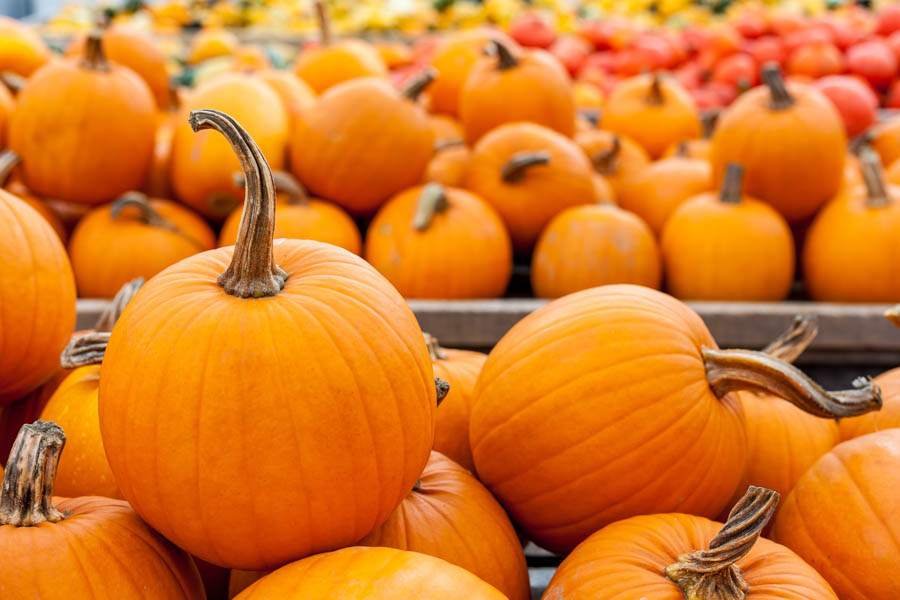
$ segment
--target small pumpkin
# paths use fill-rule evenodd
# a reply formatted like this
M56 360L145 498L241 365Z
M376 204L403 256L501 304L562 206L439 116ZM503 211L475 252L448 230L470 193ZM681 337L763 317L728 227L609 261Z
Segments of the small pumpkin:
M644 170L651 162L648 154L641 146L629 138L606 131L596 129L578 133L574 139L576 143L585 153L591 161L596 172L602 176L610 185L614 193L614 198L618 198L627 193L627 188L637 174Z
M57 234L62 242L66 242L68 235L65 227L60 219L50 206L40 199L32 195L20 181L9 180L13 170L21 161L14 151L8 150L0 154L0 188L4 188L38 212Z
M900 160L900 117L893 117L885 120L879 123L869 130L864 136L865 140L880 156L884 165L890 165L899 160Z
M580 290L608 284L629 283L659 289L662 269L659 249L652 231L643 220L634 214L609 203L574 207L567 209L556 216L543 231L536 245L532 259L531 280L535 295L542 298L557 298Z
M429 122L435 136L435 143L437 149L448 146L462 144L464 138L462 127L455 119L446 115L429 115Z
M652 158L659 158L670 145L682 140L701 137L702 125L697 108L688 92L673 79L656 73L633 77L621 82L614 88L607 101L600 122L601 128L630 138L642 146Z
M509 236L499 215L488 203L472 193L431 183L404 191L387 201L372 220L366 236L365 259L391 282L405 298L460 299L500 297L504 294L512 272L512 250Z
M257 73L258 77L271 87L282 99L290 122L293 123L302 116L304 112L310 109L315 101L315 93L307 83L289 71L281 69L266 69Z
M795 253L792 233L786 221L770 206L742 193L743 167L732 163L718 193L708 192L685 201L669 217L662 231L661 246L668 289L678 298L706 300L775 301L786 298L793 284Z
M837 600L838 596L817 572L788 548L760 537L778 504L779 494L766 488L750 487L732 510L724 525L704 518L685 514L660 514L637 516L608 525L584 541L563 562L553 576L543 596L543 600L581 600L618 597L714 600L779 600L787 598L810 600Z
M107 61L102 48L102 34L88 35L84 57L55 61L35 72L17 98L17 104L10 121L9 145L22 159L21 174L27 188L38 195L84 204L102 204L129 190L139 188L148 173L153 152L156 122L155 101L145 82L129 69Z
M711 152L711 137L717 123L719 115L719 110L714 111L708 111L701 116L701 120L703 127L703 138L684 139L673 144L664 152L662 158L667 158L678 156L688 158L701 159L709 161Z
M474 147L464 186L484 199L496 209L508 228L516 252L523 253L530 251L545 225L557 214L568 207L596 203L596 191L590 162L577 145L553 130L531 123L510 123L499 127L483 137Z
M0 495L0 550L5 558L0 565L0 593L5 598L40 598L44 600L87 600L105 596L125 600L200 600L205 598L201 580L190 557L154 531L123 501L97 497L65 499L52 497L57 468L66 438L61 428L53 423L39 421L23 427L11 452Z
M424 181L437 183L449 187L463 187L472 153L468 147L461 143L438 148L426 167Z
M241 43L235 34L218 26L200 30L191 40L187 61L190 64L197 64L207 60L233 54Z
M544 51L536 50L516 52L495 38L490 44L492 55L481 58L472 67L460 93L459 104L460 119L467 143L473 144L490 131L506 123L525 121L544 126L568 137L574 136L576 113L573 94L568 76L557 60Z
M45 42L32 28L14 19L4 16L0 16L0 72L11 71L23 77L28 77L50 60L52 54Z

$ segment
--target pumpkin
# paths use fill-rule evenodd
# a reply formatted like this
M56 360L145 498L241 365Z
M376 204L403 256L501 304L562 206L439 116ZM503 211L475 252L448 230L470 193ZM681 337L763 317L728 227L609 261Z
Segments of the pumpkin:
M0 331L4 332L0 340L0 405L8 404L35 389L52 376L57 367L61 351L65 346L75 326L75 285L69 260L57 235L46 221L28 205L5 191L0 191L0 307Z
M205 598L202 583L190 557L147 526L124 501L95 497L65 499L52 497L57 466L67 437L57 424L38 421L23 427L11 452L0 495L0 550L5 558L0 565L0 595L5 598L40 598L44 600L86 600L101 597L113 597L123 600L200 600Z
M819 459L799 480L783 503L773 529L774 539L790 548L802 557L830 583L839 597L845 600L887 600L900 597L900 579L893 576L900 561L900 550L896 542L900 533L900 501L896 493L900 478L896 465L900 462L900 430L890 429L844 442Z
M0 188L4 188L38 212L57 234L64 244L67 239L67 232L59 217L45 202L30 194L25 186L18 181L9 181L12 171L20 162L18 155L14 151L8 150L0 154Z
M341 550L309 557L286 566L263 578L234 598L241 600L261 600L275 598L283 600L404 600L411 598L433 600L503 600L507 597L490 585L469 572L438 558L416 552L380 547L349 547Z
M900 117L894 117L881 122L876 125L864 135L865 140L880 156L884 165L891 165L896 161L900 160Z
M597 173L603 176L613 189L614 197L618 198L627 193L627 188L637 174L641 172L651 162L648 154L640 145L628 138L605 131L595 130L578 133L574 138L576 143L590 159Z
M531 249L545 225L557 214L568 207L596 203L596 191L590 162L582 151L570 140L550 129L531 123L511 123L499 127L482 138L474 148L465 180L465 187L486 200L497 210L509 230L515 250L524 254Z
M10 71L27 78L39 68L49 61L51 54L50 50L41 37L30 27L14 19L4 16L0 16L0 72Z
M701 300L777 301L786 298L793 284L795 251L791 230L783 218L770 206L742 193L743 167L732 163L718 193L710 192L691 198L676 208L666 222L660 237L667 287L675 297Z
M197 64L207 60L233 54L240 44L238 38L231 32L222 28L215 27L200 30L191 40L187 63L192 64Z
M894 428L900 428L900 368L895 368L875 377L874 381L882 390L884 405L878 412L851 418L841 419L838 423L840 440L844 441L879 431Z
M319 95L336 85L355 78L368 77L386 78L388 73L386 65L376 49L362 40L351 39L334 42L331 37L329 20L326 12L325 3L321 0L315 0L314 5L319 25L321 40L319 46L304 48L297 58L293 68L295 74L305 81Z
M312 193L337 203L354 215L372 214L389 196L418 183L434 151L434 137L426 113L414 101L433 78L434 72L427 71L415 79L399 94L388 82L371 78L359 79L342 84L322 95L297 123L292 136L290 151L292 172Z
M249 44L243 44L234 49L233 56L232 69L239 72L255 72L271 68L272 64L266 51L260 46Z
M233 183L233 173L239 170L239 164L226 141L208 131L195 136L187 122L187 116L192 110L210 108L226 112L239 121L253 137L273 169L282 170L285 165L289 128L288 116L281 98L268 84L253 75L229 72L198 86L186 100L178 116L172 142L170 179L177 198L205 217L222 221L240 204L241 192Z
M701 137L702 125L697 108L688 92L673 79L657 73L632 77L617 84L608 98L599 127L617 134L626 136L640 144L652 158L659 158L670 145L681 140Z
M258 77L267 84L281 97L290 122L295 122L306 110L310 109L315 101L315 93L307 83L289 71L278 69L266 69L258 72Z
M205 222L186 208L167 200L148 198L140 192L131 192L121 196L112 204L95 209L83 218L76 227L69 244L69 252L79 293L82 297L99 298L112 298L125 283L137 277L149 279L165 268L189 256L216 246L213 232Z
M488 132L506 123L525 121L536 123L570 137L575 133L575 119L576 113L573 94L568 76L557 60L546 52L538 50L515 52L496 39L491 41L492 55L481 58L472 67L460 93L459 104L460 120L467 143L473 144Z
M492 207L479 197L462 189L449 188L434 183L404 191L390 199L373 218L366 236L365 259L391 282L404 297L442 299L496 298L504 294L512 272L512 250L509 236L500 217Z
M763 353L744 350L719 350L701 319L688 306L660 292L634 285L609 285L570 294L543 307L518 322L492 349L477 382L470 420L470 442L478 476L501 502L527 537L548 550L565 554L602 526L634 515L677 511L714 518L726 505L741 478L745 463L746 445L742 411L734 390L752 389L776 392L819 416L852 416L876 409L881 404L877 389L866 381L850 392L825 392L794 367Z
M543 231L538 241L532 258L531 281L535 295L542 298L556 298L581 290L606 284L629 283L656 288L660 287L662 270L659 249L652 231L639 217L612 204L575 206L558 214Z
M543 600L584 600L598 598L634 598L711 600L781 600L788 598L800 600L837 600L835 593L823 578L791 550L759 536L773 514L780 494L764 488L750 487L733 509L724 525L704 518L685 514L658 514L637 516L611 524L589 537L566 558L555 573L543 596Z
M4 86L0 84L0 147L6 147L7 143L7 134L9 119L15 107L15 100L11 92Z
M280 192L276 198L277 206L274 228L274 238L309 239L332 244L343 248L357 255L361 254L362 241L358 228L351 218L339 207L329 202L308 197L304 189L288 172L274 172L275 189ZM243 207L238 207L226 220L219 235L219 247L236 244L243 211Z
M900 225L900 186L885 183L879 155L873 150L864 148L860 156L865 185L846 189L827 205L816 218L807 235L803 251L804 280L807 292L813 300L835 302L895 302L900 296L900 271L891 258L900 252L900 243L895 232Z
M383 41L375 44L376 49L386 66L391 70L413 64L413 54L412 50L408 44L403 42Z
M711 150L711 140L704 138L698 138L700 139L684 140L676 143L670 146L663 154L661 158L666 158L679 157L709 161Z
M426 167L424 178L424 182L433 182L450 187L460 187L464 185L467 170L472 154L471 150L463 144L456 144L438 148Z
M900 185L900 160L898 160L893 163L889 165L885 172L885 178L888 182L892 184L896 184ZM862 181L861 175L858 175L860 184Z
M171 163L174 132L177 125L178 116L177 112L158 112L153 155L146 179L141 189L150 197L165 198L173 195L169 178Z
M723 112L713 135L711 157L716 186L722 183L728 163L738 163L746 169L745 190L747 194L771 204L790 222L797 222L813 215L819 207L836 194L841 186L847 141L842 120L830 102L814 88L801 84L785 84L776 66L770 65L763 69L764 85L748 91Z
M686 200L712 189L712 174L709 162L705 159L690 158L684 154L654 162L635 175L617 198L618 204L642 218L657 236L661 233L666 222L673 212Z
M17 105L10 121L9 146L22 158L21 174L27 188L38 195L84 204L100 204L141 185L148 171L153 153L155 129L155 102L147 85L131 69L107 62L102 49L102 38L98 33L87 37L84 57L52 62L35 73L17 98Z
M244 211L236 245L198 254L171 266L146 283L115 326L104 356L99 398L101 437L118 487L141 517L166 537L202 560L224 567L257 570L271 569L302 556L356 542L385 520L412 487L425 464L432 445L436 393L431 363L414 315L393 287L363 260L336 246L306 240L273 240L275 193L271 172L260 149L234 119L216 110L193 111L190 125L197 130L215 127L232 144L240 159L246 183ZM289 512L259 510L262 505L292 507Z
M463 133L461 125L454 118L444 115L429 115L429 123L435 136L436 148L439 149L445 146L463 144Z

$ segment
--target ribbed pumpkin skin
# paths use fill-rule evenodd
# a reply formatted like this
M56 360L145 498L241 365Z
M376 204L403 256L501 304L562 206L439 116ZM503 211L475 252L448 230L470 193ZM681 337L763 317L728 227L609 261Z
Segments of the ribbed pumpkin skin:
M503 337L490 354L477 383L470 424L470 441L478 474L528 536L541 546L560 553L569 551L600 527L625 517L677 509L715 517L725 506L738 483L745 460L745 437L739 400L731 394L720 402L708 387L700 347L717 348L701 319L685 305L660 292L633 285L612 285L578 292L555 301L524 318Z
M67 344L75 325L75 284L68 258L56 233L40 215L26 204L5 191L0 191L0 333L0 404L7 404L23 396L43 383L58 369L60 352Z
M383 522L414 484L426 462L433 443L435 392L431 362L412 311L386 280L360 258L333 246L310 241L278 240L274 252L275 262L289 274L284 290L269 299L240 299L226 294L215 281L232 259L232 247L202 253L172 266L146 283L117 323L104 358L100 390L100 430L117 484L138 513L164 535L202 560L233 568L263 570L318 551L352 544ZM291 507L284 511L270 510L272 506Z
M0 526L0 552L5 557L0 563L0 597L12 599L37 598L44 600L203 600L205 596L199 575L190 557L147 526L125 502L98 497L84 497L75 499L56 498L53 506L69 515L59 523L46 522L34 527Z
M58 235L60 240L65 243L67 239L67 233L65 228L59 217L56 214L48 205L39 199L29 194L23 193L17 193L11 191L14 195L39 213ZM18 186L22 191L26 191L22 185L17 186L11 186L11 189Z
M17 105L10 120L9 145L22 159L21 172L26 187L37 195L85 204L98 204L109 201L124 192L139 188L147 175L153 154L156 122L156 105L150 90L141 78L131 70L111 63L106 71L81 67L78 58L51 62L34 74L17 97Z
M847 141L842 121L829 101L818 91L802 84L788 84L788 89L796 103L792 108L778 111L770 108L770 91L763 85L740 96L719 118L712 140L711 159L716 186L721 183L728 162L740 164L745 168L744 189L747 194L771 204L791 223L810 217L823 204L837 193L841 186Z
M427 229L419 231L412 226L422 188L416 187L394 196L377 213L370 226L366 237L365 258L407 298L455 299L494 298L503 296L512 273L512 246L504 225L496 211L481 198L461 189L444 188L449 205L446 210L435 214Z
M283 600L408 600L414 598L420 600L502 600L506 597L494 588L463 569L432 556L389 548L350 547L338 551L312 556L284 567L262 579L236 597L240 600L269 600L276 598Z
M290 156L293 174L315 195L336 202L354 215L371 214L390 196L419 182L434 151L434 137L425 112L413 102L402 97L385 81L368 78L345 83L322 95L304 117L298 120L291 138Z
M45 42L38 34L15 19L0 15L0 71L8 70L27 78L50 59L51 53Z
M652 231L638 216L612 205L587 205L568 209L555 217L544 230L536 246L532 261L531 281L536 296L544 298L556 298L588 288L609 284L627 283L656 288L660 287L662 270L659 249Z
M70 372L59 366L56 372L43 384L23 397L10 404L0 407L0 464L6 462L14 442L22 426L27 423L32 423L37 420L53 393L67 376Z
M167 267L184 258L215 247L215 237L209 226L195 214L174 202L151 198L149 202L155 211L182 230L186 235L143 223L138 218L138 208L125 206L116 219L112 218L110 205L97 208L83 218L76 227L69 244L69 251L80 297L112 299L123 285L138 277L149 279Z
M773 529L773 538L798 553L830 583L842 600L890 600L900 597L900 578L896 577L900 554L897 542L900 537L900 499L896 492L900 483L900 471L895 467L900 461L900 430L891 429L844 442L818 460L800 479L789 496L783 501Z
M367 77L376 77L385 78L388 74L387 68L376 49L369 44L359 40L344 40L329 46L306 49L300 53L294 66L294 73L308 84L316 94L321 94L334 86L352 79Z
M627 193L627 188L638 174L644 170L651 162L649 155L638 143L625 136L618 136L608 131L596 129L580 132L575 136L574 140L590 159L599 153L608 152L613 146L615 137L619 138L620 150L611 170L604 170L599 172L611 185L617 200Z
M423 181L439 183L445 186L454 187L461 187L465 184L466 173L471 159L472 153L470 149L462 144L437 151L427 165Z
M847 440L878 431L894 428L900 428L900 368L895 368L879 375L875 378L875 382L881 387L883 403L882 408L878 411L857 417L841 419L838 424L841 442Z
M616 199L621 207L636 214L645 221L656 235L660 235L668 218L685 201L712 189L712 174L709 160L677 157L657 161L635 175L631 182Z
M469 422L474 389L479 374L487 358L487 354L464 350L441 348L446 357L433 360L433 367L435 376L449 383L450 389L447 396L440 402L436 414L434 449L473 473L475 469L469 442Z
M243 200L243 191L234 187L233 174L240 171L240 164L229 144L221 135L211 131L193 132L188 122L189 111L200 109L216 109L231 115L247 130L259 147L273 170L282 170L285 165L289 121L281 97L268 85L255 76L229 72L201 85L186 98L178 117L173 139L170 178L174 189L179 199L204 216L221 221Z
M682 554L708 548L709 543L721 528L722 524L700 517L683 514L654 514L634 517L608 525L583 542L559 567L542 598L546 600L684 600L685 596L675 583L664 575L664 569L677 561ZM839 600L827 582L790 549L760 537L746 556L736 562L750 590L746 600Z

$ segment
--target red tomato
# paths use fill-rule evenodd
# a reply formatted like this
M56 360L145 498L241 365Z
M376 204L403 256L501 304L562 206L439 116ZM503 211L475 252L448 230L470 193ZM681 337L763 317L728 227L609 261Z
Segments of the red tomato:
M708 87L696 88L690 92L697 107L702 111L713 109L724 108L726 104L718 93Z
M846 54L848 68L851 73L861 76L876 88L885 88L892 82L897 75L900 68L897 57L891 47L883 39L873 39L856 45L850 48Z
M884 6L878 17L876 32L882 35L888 35L900 30L900 4L894 2Z
M767 34L770 30L769 25L765 16L761 11L745 11L733 22L733 26L744 38L751 39L755 39Z
M737 90L742 91L746 90L756 85L758 68L756 62L749 54L738 53L729 56L721 60L716 66L713 71L711 80L714 82L724 83L730 85Z
M900 109L900 80L896 80L891 86L885 98L884 106L887 108ZM900 164L900 160L898 160L898 164Z
M596 69L601 70L607 73L612 72L616 64L616 54L610 51L602 51L590 54L585 60L582 66L582 72Z
M834 104L841 116L849 137L854 137L861 133L877 121L878 98L869 85L857 77L844 75L832 75L818 80L812 85L821 92Z
M830 32L833 42L839 49L844 50L861 41L864 36L863 32L856 29L853 26L847 19L836 17L832 15L826 15L819 20L820 26L825 28Z
M745 50L756 62L759 67L768 63L773 62L783 65L786 55L784 45L780 38L771 35L767 35L751 41L746 45Z
M567 35L557 39L550 48L550 53L560 60L560 61L567 70L573 76L579 72L590 54L592 46L589 42L580 37L572 35Z
M518 43L523 46L530 47L548 48L552 45L556 38L556 34L554 28L541 15L536 12L526 12L517 17L511 25L509 32L510 36Z
M674 73L675 78L687 89L694 89L699 88L703 80L703 70L697 61L689 61L677 69Z
M632 48L640 49L646 52L648 56L652 55L654 64L658 65L659 68L671 68L674 64L674 58L670 44L659 36L652 34L645 34L637 37L632 44Z
M890 46L898 60L900 60L900 31L896 31L885 38L885 42Z
M845 67L844 57L834 44L823 42L815 42L799 47L791 53L787 63L787 72L793 75L804 75L815 78L842 73Z
M825 43L834 44L834 38L830 31L824 26L814 26L793 32L788 34L783 37L783 43L788 54L801 47L815 43Z

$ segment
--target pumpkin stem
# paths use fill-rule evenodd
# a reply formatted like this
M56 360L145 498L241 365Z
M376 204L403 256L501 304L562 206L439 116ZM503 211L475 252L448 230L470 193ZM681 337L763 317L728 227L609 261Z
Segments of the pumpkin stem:
M435 80L438 74L435 68L428 68L408 81L401 92L403 96L412 101L416 101L424 90Z
M896 327L900 328L900 303L884 313L884 316Z
M485 50L487 54L496 56L498 58L498 62L497 66L498 70L505 70L515 68L519 62L506 45L497 40L491 40Z
M437 338L426 332L423 332L430 357L432 361L448 359L448 356L439 343Z
M701 116L702 134L704 139L708 139L711 138L716 126L721 113L721 111L717 109L705 111Z
M659 72L654 72L652 75L651 84L647 98L647 102L652 105L660 105L664 103L664 98L661 85L662 85L661 76Z
M464 141L460 139L444 139L442 140L436 140L434 148L435 152L439 152L447 149L466 145Z
M880 208L890 204L890 200L885 182L882 164L880 156L870 145L862 146L859 152L860 168L867 191L867 195L866 206L870 208Z
M441 402L445 399L448 394L450 390L450 385L448 382L436 377L434 379L436 390L436 395L437 405L439 406Z
M664 568L665 575L678 585L687 600L743 600L751 590L743 578L741 570L736 563L749 553L762 531L773 515L779 500L779 493L769 489L750 486L747 492L733 508L721 530L710 542L708 550L699 550L679 556L677 562Z
M3 71L0 75L0 80L9 90L13 95L17 95L25 86L27 80L19 74L12 71Z
M734 163L728 163L721 188L719 198L722 203L740 204L742 198L743 176L744 170L741 165Z
M773 110L785 110L794 105L795 101L788 91L779 67L776 63L768 63L762 67L761 73L761 77L764 83L768 87L770 94L770 108Z
M22 426L11 450L0 490L0 525L10 525L16 527L34 526L44 522L56 523L62 520L67 516L52 506L51 500L59 461L66 437L61 427L54 423L39 421Z
M762 352L746 350L715 350L704 347L701 352L705 363L707 380L713 392L721 399L729 392L742 390L764 392L787 400L808 413L824 418L842 418L856 416L881 409L882 404L881 389L869 378L861 377L854 380L852 390L827 392L801 371L789 363Z
M195 132L205 129L215 129L224 135L232 146L240 161L246 182L244 208L232 261L224 273L219 276L218 282L227 294L242 298L259 298L277 295L283 288L288 276L274 261L274 248L275 186L271 170L263 154L248 133L230 116L220 111L205 109L190 112L189 122Z
M103 31L99 29L94 29L87 37L85 42L84 53L81 63L82 67L90 70L105 71L109 70L109 65L103 51L103 44L102 39L103 35Z
M7 149L0 154L0 187L5 186L12 171L20 162L20 157L15 151Z
M780 360L792 363L807 349L818 333L818 317L813 314L795 316L791 326L762 350L762 352Z
M525 176L528 169L533 166L540 165L545 165L549 163L551 157L549 151L524 151L515 153L502 168L501 175L503 181L507 183L516 183L521 181Z
M99 317L94 329L99 332L110 332L130 301L134 297L145 281L143 277L138 277L123 285L117 293L112 301Z
M676 148L675 157L682 158L690 158L688 141L681 141Z
M429 183L423 187L419 197L414 217L412 223L413 228L418 231L424 231L429 228L436 214L445 211L449 208L448 200L443 186L437 183Z
M273 180L275 184L276 192L284 194L287 198L287 204L292 205L306 205L309 201L308 192L304 187L291 173L283 171L277 170L272 172ZM245 188L245 179L243 173L233 173L233 180L236 187L241 188Z
M596 153L591 159L595 170L601 174L606 175L614 174L617 168L618 157L621 150L621 139L617 136L613 136L611 147L607 150Z
M127 207L135 207L139 210L138 220L145 225L160 228L182 236L198 248L204 247L198 240L158 213L150 203L148 196L142 192L136 191L129 191L119 196L112 204L109 212L113 220L118 219L122 211Z
M330 22L327 9L324 0L316 0L314 3L315 12L320 34L320 41L322 46L329 46L332 42Z

